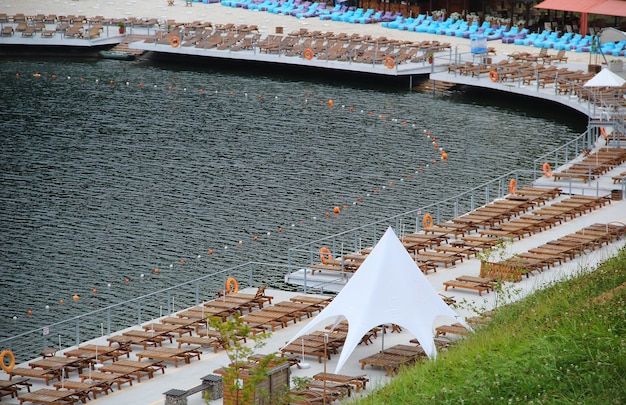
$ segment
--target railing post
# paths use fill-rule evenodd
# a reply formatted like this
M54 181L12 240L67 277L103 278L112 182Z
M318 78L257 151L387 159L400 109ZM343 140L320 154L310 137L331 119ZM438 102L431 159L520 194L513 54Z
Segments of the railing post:
M141 301L142 300L138 299L137 304L137 311L138 311L137 315L138 325L141 325Z
M77 347L80 343L80 326L79 322L80 318L79 316L76 320L75 331L75 343Z

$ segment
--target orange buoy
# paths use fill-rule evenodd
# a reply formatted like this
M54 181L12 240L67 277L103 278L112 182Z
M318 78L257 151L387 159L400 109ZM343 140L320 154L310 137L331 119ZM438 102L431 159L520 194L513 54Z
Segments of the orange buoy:
M254 242L258 241L258 236L256 235L253 236L253 241L256 241Z
M281 232L283 232L283 228L281 227L279 227L278 230L279 234Z
M328 100L328 105L332 107L334 104L333 100L331 99Z
M60 299L59 302L60 304L64 304L64 300L62 299Z
M15 365L15 358L13 354L10 350L3 350L0 354L0 365L3 370L8 373L12 371ZM4 358L8 357L9 360L7 365Z
M326 211L325 214L326 217L330 217L328 216L330 215L328 211Z
M154 274L158 274L159 273L159 269L157 268L155 268L153 272Z
M333 210L334 213L337 214L340 212L340 208L337 206L335 206Z
M213 249L209 249L208 253L209 251L209 255L213 255Z
M97 293L97 289L95 288L93 288L92 291L92 293L95 293L93 294Z
M442 151L441 156L443 160L447 160L448 155L447 154L445 151Z
M510 194L515 194L516 190L517 184L515 179L511 179L509 185L509 190Z
M320 250L320 258L323 264L325 264L329 261L333 259L330 250L326 247L322 247Z
M239 287L237 282L234 278L230 277L226 280L225 286L227 291L228 290L231 293L236 293L239 291Z
M433 226L433 219L431 215L430 214L426 214L423 218L423 222L424 228L429 228Z
M81 297L77 294L74 294L72 297L73 300L77 300Z
M550 177L552 176L552 171L549 163L545 162L542 167L543 172L545 176L549 178Z
M30 310L27 310L27 315L32 316L33 313L32 310L28 309Z

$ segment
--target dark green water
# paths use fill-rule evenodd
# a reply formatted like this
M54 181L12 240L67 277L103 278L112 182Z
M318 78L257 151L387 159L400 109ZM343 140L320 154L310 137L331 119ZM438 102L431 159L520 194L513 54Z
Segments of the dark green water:
M515 168L530 168L531 160L573 138L584 129L585 120L571 111L527 99L504 97L498 93L470 92L441 97L385 87L364 79L345 80L305 74L296 75L251 68L244 70L213 69L197 65L146 62L132 63L106 60L0 59L0 225L2 229L0 259L0 337L31 329L92 309L191 279L203 273L253 260L263 262L285 262L288 247L435 202ZM440 153L423 133L428 129L450 158L441 163ZM88 298L75 305L59 305L60 298L68 302L75 293ZM350 207L337 216L324 214L343 204ZM283 273L266 275L271 285L282 279ZM151 274L154 268L162 269L158 277ZM194 265L178 265L181 259Z

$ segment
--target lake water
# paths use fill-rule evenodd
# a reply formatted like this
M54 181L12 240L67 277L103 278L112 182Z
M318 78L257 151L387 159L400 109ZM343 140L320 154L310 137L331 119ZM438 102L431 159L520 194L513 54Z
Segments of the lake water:
M64 319L76 314L194 278L200 274L253 260L261 262L285 262L288 247L432 203L515 168L529 168L532 160L583 132L587 120L574 112L537 101L472 90L439 97L373 83L368 79L340 79L310 74L295 75L253 67L232 72L223 67L213 69L196 63L128 62L92 59L4 59L0 60L0 199L1 248L0 253L0 336L8 336ZM267 274L268 283L279 288L283 274ZM423 134L425 129L437 138L437 147ZM324 215L336 206L343 207L340 215ZM441 163L439 147L450 157ZM81 294L80 303L71 302L72 294Z

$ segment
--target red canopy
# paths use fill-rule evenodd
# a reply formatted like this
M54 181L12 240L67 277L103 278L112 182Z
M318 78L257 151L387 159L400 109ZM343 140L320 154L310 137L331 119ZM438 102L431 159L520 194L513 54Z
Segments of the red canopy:
M591 7L588 11L588 13L593 14L606 15L622 17L626 17L626 1L620 0L605 0L601 3Z
M564 11L585 13L589 12L589 9L598 4L607 1L605 0L546 0L541 3L535 6L535 8L557 10ZM618 1L616 2L622 3L622 1Z
M546 0L535 6L535 8L556 10L573 12L577 12L581 13L580 28L580 34L587 34L587 14L593 14L606 15L626 17L626 1L622 0Z

